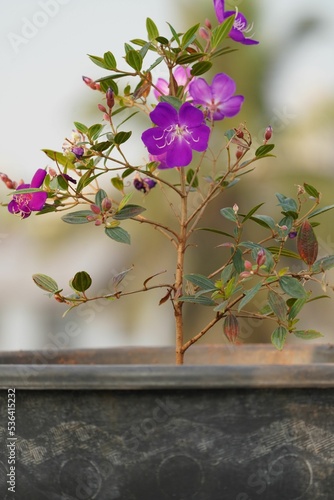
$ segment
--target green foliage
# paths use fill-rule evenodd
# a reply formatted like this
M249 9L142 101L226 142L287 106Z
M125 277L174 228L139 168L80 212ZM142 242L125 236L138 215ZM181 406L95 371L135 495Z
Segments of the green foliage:
M71 282L71 287L75 290L79 292L84 292L90 287L92 283L92 279L88 273L84 271L79 271L81 272L77 272Z
M43 290L53 294L59 291L59 289L58 285L55 280L54 280L50 277L44 274L35 274L31 277L36 285Z

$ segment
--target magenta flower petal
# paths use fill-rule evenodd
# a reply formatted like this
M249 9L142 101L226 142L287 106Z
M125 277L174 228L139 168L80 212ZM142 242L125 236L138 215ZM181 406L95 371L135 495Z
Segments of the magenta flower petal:
M38 169L34 175L31 182L30 187L33 188L40 188L43 183L46 176L46 170L42 169Z
M245 33L249 33L253 26L249 26L248 22L245 16L241 13L237 11L225 11L225 4L223 0L213 0L214 7L217 19L219 23L223 23L226 19L232 15L236 14L232 29L229 34L230 38L239 43L246 45L254 45L259 43L258 41L254 40L250 37L245 36Z
M155 84L156 88L154 90L154 96L158 101L161 96L162 95L168 95L169 93L169 88L168 83L165 79L159 78Z
M189 88L189 92L193 99L193 104L204 106L210 119L216 121L224 119L225 116L230 117L234 116L239 112L244 99L243 95L233 96L236 89L236 85L233 79L223 73L218 73L213 79L211 87L207 83L203 78L198 78L191 83Z
M38 169L34 175L30 184L23 184L19 185L13 195L13 199L9 202L8 207L8 211L13 214L20 214L21 218L25 218L29 217L32 211L40 211L44 207L47 197L47 192L43 191L28 193L20 193L23 189L36 188L36 189L40 188L44 181L47 172L43 169Z
M159 157L163 156L163 163L161 168L167 168L188 166L192 159L192 150L203 151L207 150L210 132L210 128L204 123L204 116L201 110L198 109L188 102L185 103L180 107L179 112L168 103L164 102L158 104L154 110L150 114L152 121L158 125L143 132L142 139L150 154Z

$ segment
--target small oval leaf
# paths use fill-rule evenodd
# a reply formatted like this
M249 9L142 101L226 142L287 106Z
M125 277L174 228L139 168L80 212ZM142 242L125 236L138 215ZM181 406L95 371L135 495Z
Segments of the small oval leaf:
M45 291L52 293L56 293L59 289L58 285L55 280L54 280L50 277L44 274L33 274L32 278L34 282L37 286Z
M77 272L71 282L71 286L77 291L80 292L84 292L90 287L92 283L92 279L88 273L84 271L79 271L81 272Z

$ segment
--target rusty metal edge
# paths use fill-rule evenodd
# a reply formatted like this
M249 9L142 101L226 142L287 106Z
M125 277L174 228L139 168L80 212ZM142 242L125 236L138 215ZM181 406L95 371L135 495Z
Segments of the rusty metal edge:
M288 389L301 388L334 388L334 364L322 364L284 366L278 365L209 366L191 365L178 366L164 365L118 365L112 366L98 365L0 365L0 389L12 388L30 390L161 390L204 389L271 388L275 389L284 388Z

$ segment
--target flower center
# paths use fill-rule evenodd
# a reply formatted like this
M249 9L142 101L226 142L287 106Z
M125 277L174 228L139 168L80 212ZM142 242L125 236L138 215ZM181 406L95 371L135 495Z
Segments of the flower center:
M239 31L246 33L250 32L253 28L253 23L252 23L249 25L247 25L247 23L243 17L244 16L239 16L238 6L237 8L236 6L235 16L235 20L233 24L233 27Z

